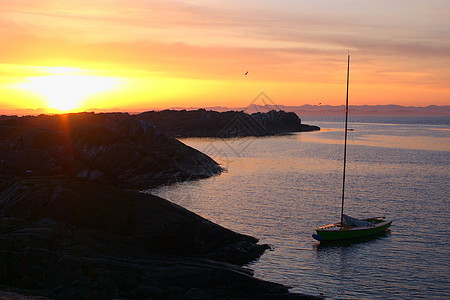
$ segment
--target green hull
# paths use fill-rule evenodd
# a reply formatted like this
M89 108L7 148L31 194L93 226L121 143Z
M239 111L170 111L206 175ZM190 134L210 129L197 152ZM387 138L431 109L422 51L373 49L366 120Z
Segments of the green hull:
M316 240L323 241L345 240L348 239L360 238L378 234L386 230L391 225L392 221L380 221L375 224L371 226L353 227L341 227L337 224L333 224L318 228L313 236Z

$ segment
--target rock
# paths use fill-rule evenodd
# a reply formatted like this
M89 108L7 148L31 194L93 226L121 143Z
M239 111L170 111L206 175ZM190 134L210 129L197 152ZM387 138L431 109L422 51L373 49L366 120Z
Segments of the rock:
M80 178L90 181L107 183L127 188L146 189L180 180L204 178L218 174L223 170L212 159L200 152L172 138L168 137L153 125L143 120L139 120L127 114L104 114L81 113L64 115L28 117L0 120L0 168L6 176L44 176L61 175Z
M124 190L116 187L64 178L30 178L28 179L5 179L0 186L0 215L34 222L49 219L71 225L84 230L96 230L130 239L142 247L163 249L167 252L178 254L200 255L233 263L244 264L259 257L268 246L262 245L257 245L257 239L235 233L211 222L173 203L153 195Z
M24 295L12 292L6 292L0 291L0 299L3 300L45 300L49 298L27 295Z
M277 111L273 110L266 113L259 113L247 114L241 111L216 112L200 109L195 111L177 110L151 111L142 113L135 116L138 119L148 121L164 131L167 135L177 137L214 137L225 138L255 136L263 136L285 134L295 132L320 130L320 127L302 124L300 119L295 113L291 112Z
M166 135L148 121L126 114L103 114L82 113L54 116L20 117L0 117L0 260L0 292L0 297L16 297L20 299L117 299L121 298L132 299L243 299L247 298L270 299L302 299L304 295L290 294L287 287L253 278L251 270L241 266L260 257L269 246L259 244L256 238L236 233L211 222L179 206L161 198L129 189L144 189L175 181L208 177L219 173L223 170L209 157ZM272 120L265 115L257 115L258 123L273 127ZM287 124L296 122L293 116L281 114ZM208 114L200 113L200 118L211 118Z
M287 287L253 278L251 270L238 266L258 258L267 246L257 244L257 239L230 231L159 197L121 189L116 187L63 177L4 179L0 183L0 289L56 299L112 299L117 298L138 299L187 299L196 297L233 299L246 297L273 299L289 295ZM293 295L299 299L303 295Z

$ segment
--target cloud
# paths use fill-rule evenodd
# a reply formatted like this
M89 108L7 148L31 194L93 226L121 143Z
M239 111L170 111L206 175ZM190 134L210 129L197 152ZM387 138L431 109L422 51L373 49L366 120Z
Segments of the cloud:
M67 0L53 1L10 1L0 0L2 7L2 26L0 30L3 36L22 34L50 38L57 38L75 43L98 43L117 42L121 43L144 41L170 44L181 43L199 46L217 46L226 47L235 46L243 48L313 48L319 51L353 49L369 50L374 48L378 51L385 49L405 53L403 48L410 47L419 51L429 51L436 54L445 53L449 46L448 39L450 24L444 12L450 5L442 1L434 1L427 6L417 1L402 2L395 4L390 1L348 1L338 4L334 1L323 1L313 4L307 1L281 1L264 3L249 1L244 4L234 5L235 1L216 1L211 3L203 1L145 1L105 0L89 1L85 0L71 1Z
M0 64L65 65L103 69L129 76L165 76L208 79L227 79L239 77L245 70L250 69L248 80L287 82L318 82L339 83L347 50L352 50L355 71L361 81L368 84L424 85L444 90L448 87L449 76L445 66L450 65L450 22L446 15L450 8L447 1L353 1L303 1L299 0L257 1L188 1L86 0L34 1L28 0L14 1L0 0L0 47L2 51Z

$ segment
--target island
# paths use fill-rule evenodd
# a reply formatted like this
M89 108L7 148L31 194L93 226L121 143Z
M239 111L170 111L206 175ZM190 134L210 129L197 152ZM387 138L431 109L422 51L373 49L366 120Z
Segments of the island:
M3 298L34 297L57 299L243 299L249 298L280 299L316 299L312 296L289 293L288 287L254 278L251 270L243 265L259 258L271 246L258 243L258 239L231 231L207 220L169 201L138 190L170 183L171 179L186 180L210 177L218 174L223 170L216 162L204 154L167 135L156 126L142 118L124 113L96 114L90 112L49 116L45 115L20 117L10 116L0 117L0 291Z
M242 111L230 111L220 112L202 109L196 110L174 110L152 111L144 112L136 115L136 118L150 122L162 130L168 135L176 137L206 137L229 138L254 136L257 137L286 134L297 132L311 131L320 130L320 127L306 124L302 124L301 120L295 113L282 111L271 110L267 112L257 112L252 114L248 114Z

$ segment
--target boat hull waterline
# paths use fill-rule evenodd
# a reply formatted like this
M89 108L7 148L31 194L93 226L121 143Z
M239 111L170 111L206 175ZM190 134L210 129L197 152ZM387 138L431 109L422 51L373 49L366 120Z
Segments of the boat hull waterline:
M339 223L331 224L317 228L316 233L311 236L320 242L325 241L330 241L350 239L365 237L378 234L384 231L390 227L392 221L385 220L382 218L371 218L367 219L362 219L372 224L365 226L349 226L345 225L343 226Z

